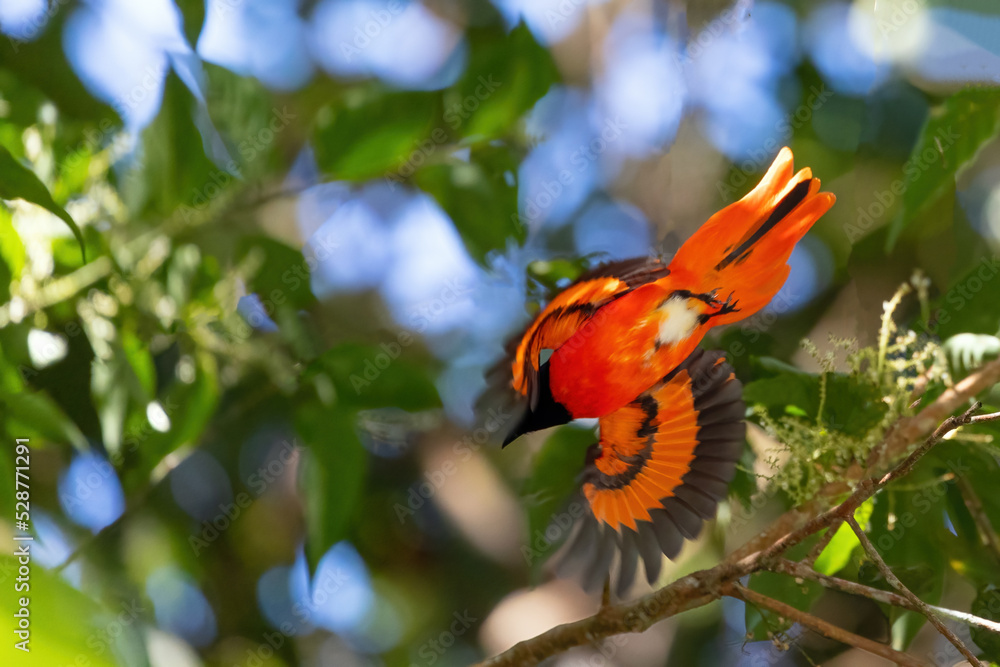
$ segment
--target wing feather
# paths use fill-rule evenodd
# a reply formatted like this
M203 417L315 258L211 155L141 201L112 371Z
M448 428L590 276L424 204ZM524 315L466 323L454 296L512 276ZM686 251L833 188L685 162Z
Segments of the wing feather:
M520 335L514 338L507 348L508 354L497 368L509 368L510 383L519 394L530 397L538 394L534 389L540 364L540 357L542 350L556 350L597 314L600 308L640 286L669 275L666 263L655 257L640 257L601 265L583 274L572 284L553 298Z
M745 428L741 386L721 352L695 351L671 374L627 406L600 420L601 435L598 448L590 454L581 478L581 491L589 510L583 520L596 520L599 536L609 531L623 538L619 543L630 552L622 555L616 581L618 590L625 590L632 583L634 551L642 555L651 584L659 574L660 553L674 559L684 539L696 539L704 521L711 518L725 495L743 447ZM587 558L594 559L596 543L577 540L573 550L589 549ZM591 561L589 584L595 581L594 565ZM652 546L658 544L654 557Z

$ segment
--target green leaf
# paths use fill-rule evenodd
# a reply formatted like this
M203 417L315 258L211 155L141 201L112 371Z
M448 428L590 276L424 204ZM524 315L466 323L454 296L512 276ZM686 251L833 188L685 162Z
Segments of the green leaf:
M26 255L24 246L12 223L10 212L4 208L0 208L0 301L7 302L10 298L10 284L16 278L20 278Z
M793 406L801 409L815 418L817 412L819 399L818 394L819 385L817 380L808 374L800 372L787 372L773 377L752 381L744 386L744 400L750 405L762 405L779 413L784 413L787 406Z
M826 376L826 401L819 421L828 428L852 435L862 435L879 422L886 409L877 387L853 376L829 372ZM748 404L765 406L774 417L786 414L805 417L815 422L819 414L822 376L792 370L780 372L775 376L750 382L744 388L744 399Z
M190 44L196 44L205 22L206 16L206 8L207 0L176 0L176 4L181 14L184 33L187 39ZM223 12L232 11L231 6L217 10Z
M1000 88L968 88L952 95L931 112L903 169L905 190L902 194L902 207L891 223L886 241L886 252L891 251L903 230L913 223L918 215L955 187L956 179L968 165L972 163L983 146L995 137L1000 129Z
M995 557L990 550L984 547L983 540L975 519L969 510L970 503L981 506L982 516L994 527L1000 525L1000 498L994 491L1000 471L1000 464L995 456L981 448L956 439L944 441L931 450L920 463L939 477L953 476L957 482L943 485L946 489L945 507L957 535L953 540L955 547L949 558L950 567L977 588L993 583L1000 584L1000 576ZM981 427L971 427L970 430L987 430ZM992 412L994 408L986 408L983 412ZM975 434L981 437L984 432Z
M317 163L323 171L338 179L358 181L380 176L400 181L449 138L442 124L438 96L430 93L390 91L375 85L351 91L346 95L342 107L333 107L318 115L314 141Z
M115 622L115 617L91 599L40 565L36 559L31 562L30 591L16 592L14 574L20 565L14 557L4 553L0 558L0 571L6 573L4 590L0 595L3 599L0 629L6 639L0 647L0 664L13 665L61 665L86 664L95 667L116 667L114 648L98 638L119 637L124 629L127 634L132 632L125 623ZM14 648L16 623L14 611L20 608L19 597L27 597L30 623L30 654ZM100 628L94 622L101 618L108 624ZM29 549L37 548L38 541L29 544ZM114 636L107 632L114 623Z
M43 391L25 392L0 396L0 412L5 413L8 432L18 434L17 437L25 437L58 444L68 443L81 450L87 449L87 440L75 423L69 419L59 406Z
M750 576L749 587L755 591L786 603L800 610L808 612L811 606L823 592L823 587L811 581L803 581L799 584L794 577L768 572L760 572ZM745 614L747 634L752 640L760 641L769 639L769 633L777 633L786 630L791 625L787 621L783 623L779 622L777 615L769 611L764 611L751 604L747 604Z
M185 223L208 209L233 184L234 176L227 171L216 167L206 155L200 132L193 119L196 102L190 91L172 71L165 77L163 99L157 117L143 130L142 138L144 153L140 165L131 171L119 187L124 200L133 216L148 214L160 216L176 215Z
M48 3L47 16L31 39L23 40L5 34L0 41L0 70L8 70L26 87L39 91L69 119L81 119L90 121L96 124L105 121L117 123L119 119L111 107L93 97L71 66L64 48L63 30L67 17L79 7L73 3ZM17 108L27 96L21 90L16 97L8 97L18 101ZM10 88L4 87L5 97Z
M310 271L302 252L267 236L255 235L241 239L238 256L242 261L250 254L250 260L259 267L247 283L248 291L257 293L262 301L280 307L287 304L296 309L306 307L315 302L315 297L312 292L309 279Z
M957 540L944 526L945 508L945 491L937 484L909 490L890 489L875 496L870 527L866 533L881 557L897 577L915 594L929 604L937 604L942 594L945 574ZM921 615L893 608L890 613L895 647L904 651L926 621ZM887 590L893 590L871 562L866 561L859 570L858 582ZM922 461L906 480L914 486L922 479L930 479L934 471Z
M112 455L120 451L124 429L130 408L139 411L145 419L147 405L155 396L156 388L155 365L147 345L128 328L121 328L118 341L110 341L111 354L108 359L94 358L91 367L91 395L100 420L103 444Z
M531 569L532 580L536 583L540 580L542 566L547 558L553 554L568 535L569 529L575 519L582 514L584 508L567 507L566 502L577 487L577 477L585 461L587 449L596 441L594 430L568 426L559 429L548 438L534 458L531 475L526 481L522 491L522 497L527 509L529 532L529 539L525 554Z
M1000 299L996 298L997 288L995 283L1000 275L1000 261L995 254L985 256L952 282L947 290L932 306L933 315L927 326L927 332L944 340L964 334L982 334L988 336L997 336L1000 332ZM950 344L948 351L951 357L958 356L957 362L967 355L953 348L962 345L970 339L960 339ZM968 356L973 358L980 354L984 356L991 354L989 341L982 340L977 347L987 344L980 350L972 351Z
M199 353L194 357L195 375L191 383L176 381L160 396L160 402L169 422L169 428L165 433L154 429L144 411L129 422L123 436L120 450L111 456L116 465L121 460L128 462L134 457L138 457L140 464L126 467L127 478L123 481L128 489L144 487L148 482L150 474L163 459L183 445L197 445L216 410L220 399L219 379L214 357L206 353Z
M4 147L0 145L0 199L20 199L41 206L57 216L68 225L79 244L81 253L86 262L85 244L81 231L70 215L52 199L51 195L46 187L33 171L23 165Z
M472 47L469 64L465 74L455 87L446 92L444 118L452 129L464 136L493 138L509 134L522 115L536 103L560 77L550 52L538 43L525 24L521 23L507 34L497 27L469 30L468 40Z
M983 618L996 620L1000 611L1000 589L997 585L991 584L980 589L971 607L971 613ZM973 640L982 651L981 657L993 661L1000 661L1000 634L983 629L976 626L970 626L971 635Z
M758 491L758 477L753 473L757 455L751 447L744 447L735 475L729 486L729 494L741 507L733 504L732 511L731 525L742 525L757 511L752 509L752 499Z
M950 337L942 345L951 365L951 370L955 376L970 372L982 365L987 361L1000 356L1000 339L995 336L983 334L963 333Z
M860 546L860 542L849 525L842 523L834 536L815 562L814 569L820 573L832 576L844 568L850 563L854 550Z
M306 378L319 372L328 375L334 386L338 401L342 404L360 408L396 407L411 411L440 407L440 398L425 366L402 357L405 349L415 340L408 332L401 332L394 340L390 339L377 346L358 343L345 343L335 346L318 357L306 370Z
M120 351L110 359L106 360L95 358L92 365L91 390L94 405L100 419L102 441L110 453L118 452L121 448L123 431L129 403L129 389L127 385L129 370L123 360L124 355Z
M156 387L156 374L155 365L147 342L141 340L137 334L130 328L121 328L120 335L122 350L138 384L137 388L142 399L146 400L155 395Z
M861 547L860 542L852 529L846 523L842 523L834 536L816 560L813 568L824 575L834 575L842 570L852 562L855 551ZM869 499L863 503L854 513L855 518L862 530L868 530L874 505L873 500Z
M301 466L306 504L307 537L306 554L311 571L315 571L318 561L329 548L346 537L364 491L368 465L368 456L356 435L356 414L350 410L338 409L330 410L316 403L309 403L298 408L295 415L295 429L310 454Z
M419 187L433 196L452 219L470 253L477 261L482 262L490 251L504 249L509 238L524 240L524 227L519 223L517 212L516 161L504 147L486 146L472 150L469 162L452 160L444 164L431 165L417 172L415 180Z

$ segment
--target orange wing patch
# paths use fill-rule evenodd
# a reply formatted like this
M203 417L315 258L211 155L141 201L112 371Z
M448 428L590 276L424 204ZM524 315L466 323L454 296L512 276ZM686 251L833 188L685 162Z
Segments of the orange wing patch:
M724 499L743 449L745 432L742 386L720 352L705 352L697 348L678 368L630 404L601 419L601 441L591 447L582 479L582 495L591 510L579 522L557 559L557 567L563 574L583 563L582 581L589 590L601 586L618 553L616 586L620 595L632 584L640 555L650 584L659 576L663 556L675 558L685 539L696 539L704 521L712 518L720 501Z
M539 313L520 338L511 358L512 385L517 392L530 397L539 367L539 356L544 349L557 349L570 338L595 315L602 306L640 286L664 277L670 273L665 265L659 258L644 257L605 264L583 274L570 286L561 292Z
M512 368L513 376L513 386L522 394L529 394L529 378L539 370L539 357L542 350L558 348L567 340L605 303L611 300L626 287L616 278L603 278L572 286L555 297L532 323L523 336L517 348Z
M637 529L636 520L651 520L649 510L660 507L662 499L673 495L673 489L681 484L681 478L688 471L697 442L697 419L688 371L682 369L673 378L626 407L601 420L601 454L593 463L599 475L595 481L586 483L583 489L596 518L617 530L623 525L633 530ZM601 500L595 508L595 499L600 496Z

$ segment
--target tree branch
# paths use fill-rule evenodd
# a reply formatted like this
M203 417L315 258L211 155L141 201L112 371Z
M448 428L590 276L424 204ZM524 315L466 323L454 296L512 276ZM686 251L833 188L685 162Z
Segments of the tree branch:
M855 533L869 557L889 583L917 608L920 613L968 660L973 667L984 667L983 665L957 635L949 628L945 624L931 608L904 585L900 579L893 573L852 515L845 520Z
M943 393L933 402L916 415L902 419L890 428L878 449L882 452L881 458L891 460L903 454L912 444L922 438L974 396L1000 382L1000 359L989 362ZM804 520L819 511L833 499L851 491L851 485L865 477L867 469L877 469L875 465L863 466L855 462L844 474L843 480L826 485L818 494L816 498L783 514L766 529L729 556L730 560L738 560L762 549L790 531Z
M737 584L733 584L725 593L750 604L767 608L782 616L829 638L860 649L906 667L927 667L926 664L904 653L897 651L886 645L850 632L814 615L799 610L789 605Z
M828 545L838 531L844 520L839 518L834 521L816 543L812 547L803 562L805 564L811 567L816 561Z
M518 667L535 664L555 654L617 634L644 631L656 622L709 603L732 591L740 578L771 566L790 548L812 535L852 516L857 507L891 481L910 472L917 461L949 432L965 424L1000 419L1000 414L972 417L979 404L957 417L948 416L978 393L1000 381L1000 359L987 364L945 392L915 416L902 419L889 429L879 448L882 461L898 458L914 443L927 436L921 445L886 474L877 479L866 475L867 468L855 463L850 467L843 481L827 485L814 499L784 514L715 567L688 575L651 594L629 603L605 607L593 616L553 628L481 663L477 667ZM848 643L883 656L892 651L890 659L905 665L922 665L906 655L837 628L840 637L862 640ZM833 508L825 509L833 499L846 493L850 495Z
M989 518L986 514L980 498L966 477L956 474L955 479L964 502L972 517L982 540L990 549L995 559L1000 563L1000 539Z
M805 564L784 559L779 559L767 567L771 571L815 582L825 587L846 593L861 596L879 602L913 611L920 612L919 608L910 600L902 595L820 573ZM926 605L938 614L1000 635L1000 623L963 612L930 605Z

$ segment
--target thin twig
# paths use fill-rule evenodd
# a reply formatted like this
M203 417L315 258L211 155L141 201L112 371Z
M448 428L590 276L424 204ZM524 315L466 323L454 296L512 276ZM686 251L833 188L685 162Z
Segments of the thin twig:
M812 567L838 531L844 520L838 517L833 522L812 548L805 558L802 562L807 566Z
M909 599L900 594L875 588L858 583L820 573L802 563L795 562L785 559L778 559L767 568L772 571L815 582L825 587L846 593L861 596L879 602L918 612L921 611ZM938 614L1000 635L1000 623L964 612L931 605L926 605Z
M995 420L1000 418L1000 412L988 415L972 416L983 405L977 401L965 412L959 416L951 416L938 426L922 445L915 450L901 463L887 473L878 483L880 487L899 477L904 476L910 472L919 459L950 432L961 426L969 424Z
M1000 382L1000 359L990 362L946 390L935 400L914 416L901 419L888 430L882 443L878 448L884 460L892 460L906 451L909 447L934 429L974 396ZM796 508L789 510L775 520L763 531L728 556L727 562L736 562L766 547L785 535L824 507L833 499L851 491L851 485L866 477L869 469L878 468L874 463L865 466L855 463L849 467L842 479L828 484L811 500Z
M897 651L886 645L850 632L814 615L799 610L789 605L737 584L733 584L725 592L729 595L755 605L767 608L783 617L836 641L858 648L874 655L884 658L904 667L926 667L926 664L904 653Z
M108 256L99 256L92 261L65 275L53 279L48 282L29 298L22 299L19 307L14 306L14 299L0 307L0 325L4 326L11 321L19 322L36 312L60 303L109 276L115 267Z
M759 552L756 557L766 562L771 561L807 537L832 524L835 520L851 518L858 507L880 489L890 482L909 473L919 459L923 456L949 432L965 424L973 423L972 413L982 405L978 401L961 416L949 417L935 429L931 435L905 459L880 478L870 477L862 480L848 497L838 505L816 515L797 528L787 533ZM742 560L754 557L752 553L750 556L744 556ZM994 419L1000 416L982 415ZM740 549L730 559L744 550ZM815 506L815 501L806 505Z
M972 517L983 542L992 552L995 559L1000 563L1000 539L984 509L982 502L968 479L961 475L955 475L956 482L960 493Z
M888 582L894 588L912 603L927 620L975 667L985 667L970 650L939 617L930 607L905 586L887 565L864 532L853 517L849 515L846 519L848 524L856 534L865 551Z
M1000 412L996 412L983 415L976 415L971 418L969 423L974 424L985 423L1000 420Z

